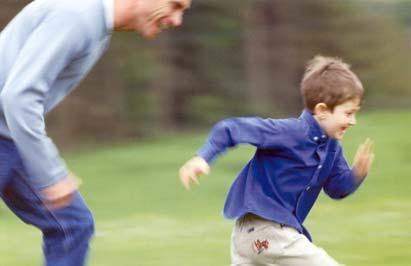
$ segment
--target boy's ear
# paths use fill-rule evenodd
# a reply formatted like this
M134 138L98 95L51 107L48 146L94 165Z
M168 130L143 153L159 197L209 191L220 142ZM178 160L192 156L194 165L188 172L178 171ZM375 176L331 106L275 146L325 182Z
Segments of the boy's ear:
M320 119L324 119L325 118L327 114L330 110L327 105L328 104L323 103L320 103L316 104L313 111L316 116Z

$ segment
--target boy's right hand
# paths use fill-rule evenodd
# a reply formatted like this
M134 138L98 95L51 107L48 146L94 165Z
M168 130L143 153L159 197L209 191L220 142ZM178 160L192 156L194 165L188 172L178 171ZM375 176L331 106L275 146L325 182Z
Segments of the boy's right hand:
M370 171L374 158L374 144L371 140L367 138L365 142L361 144L357 150L353 163L353 168L356 176L359 180L356 181L360 182L367 176L369 171Z
M201 175L206 175L208 174L210 169L208 164L204 159L199 156L195 156L184 164L180 169L179 173L180 177L180 179L184 187L188 190L190 189L190 183L193 182L197 184L199 184L198 177Z

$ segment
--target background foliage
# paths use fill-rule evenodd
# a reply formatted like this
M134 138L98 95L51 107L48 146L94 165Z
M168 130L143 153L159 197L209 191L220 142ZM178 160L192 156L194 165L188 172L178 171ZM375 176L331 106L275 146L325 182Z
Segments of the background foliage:
M48 117L49 132L58 143L65 146L91 141L96 142L167 133L207 126L224 117L245 115L278 116L297 115L303 107L299 94L299 84L305 63L316 54L341 57L352 65L353 70L360 76L366 88L365 109L387 109L411 106L410 72L411 68L411 2L396 0L389 1L375 0L304 0L248 0L240 1L194 0L192 8L186 13L184 25L178 29L167 32L154 41L146 41L131 33L114 33L110 49L81 86L54 112ZM26 4L28 0L2 0L0 12L0 29Z

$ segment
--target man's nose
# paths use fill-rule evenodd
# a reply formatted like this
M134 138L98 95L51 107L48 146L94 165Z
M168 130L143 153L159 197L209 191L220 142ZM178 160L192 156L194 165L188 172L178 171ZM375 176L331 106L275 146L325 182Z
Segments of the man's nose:
M174 14L173 15L170 19L171 26L176 27L180 26L182 24L183 20L183 14L182 12L178 12Z

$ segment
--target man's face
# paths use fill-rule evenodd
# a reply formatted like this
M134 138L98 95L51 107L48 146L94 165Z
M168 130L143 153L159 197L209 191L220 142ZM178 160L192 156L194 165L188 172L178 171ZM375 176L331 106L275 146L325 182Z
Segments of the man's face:
M328 110L321 113L317 115L319 124L325 131L328 136L335 139L341 140L345 134L347 129L352 126L356 124L356 114L360 108L360 99L353 99L336 106L333 111Z
M135 24L135 30L140 33L144 37L149 38L153 38L160 32L164 29L180 26L182 24L184 11L189 8L191 4L191 0L141 0L136 13Z

